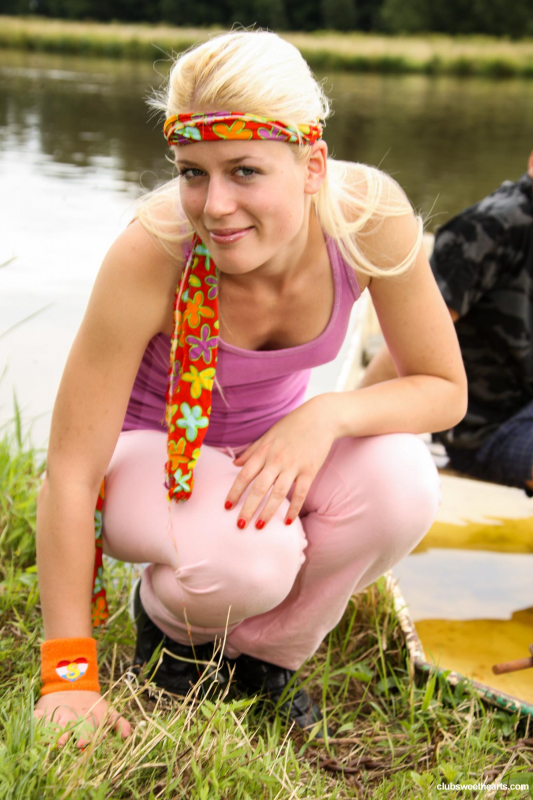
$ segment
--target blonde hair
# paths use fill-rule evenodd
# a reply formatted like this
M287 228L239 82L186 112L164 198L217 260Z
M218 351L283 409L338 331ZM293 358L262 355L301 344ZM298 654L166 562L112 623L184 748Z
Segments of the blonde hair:
M166 116L194 111L239 110L281 120L293 125L312 123L319 119L324 123L332 114L330 102L299 50L276 34L259 28L255 30L236 30L216 36L181 53L174 62L165 89L155 92L148 102L154 111L163 111ZM412 266L422 240L423 229L422 220L417 216L418 236L411 249L400 263L383 268L372 262L361 248L361 238L368 233L368 222L379 224L385 219L410 213L411 207L403 192L392 191L396 184L387 174L372 166L337 160L328 156L326 177L317 193L311 196L321 226L337 242L345 261L369 276L402 275ZM159 214L157 209L180 207L178 177L140 198L135 214L145 228L153 233L169 251L175 253L178 245L191 236L193 229L185 214L178 219ZM312 146L301 141L293 145L297 160L307 160Z

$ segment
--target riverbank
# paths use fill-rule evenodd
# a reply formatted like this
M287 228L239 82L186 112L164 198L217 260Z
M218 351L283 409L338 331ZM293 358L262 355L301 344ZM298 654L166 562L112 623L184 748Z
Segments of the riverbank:
M340 33L328 31L318 31L311 34L286 32L280 35L298 47L312 68L317 70L334 69L356 72L412 73L437 74L533 77L533 40L512 41L483 36L455 37L434 34L422 36L397 37L358 33ZM165 25L77 22L36 17L14 17L0 16L0 48L14 48L23 50L153 60L172 56L226 29L215 28L182 28Z

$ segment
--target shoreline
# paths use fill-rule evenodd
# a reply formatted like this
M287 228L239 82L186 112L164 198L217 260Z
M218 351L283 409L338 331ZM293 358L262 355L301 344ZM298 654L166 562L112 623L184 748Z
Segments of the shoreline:
M296 46L313 69L381 73L474 76L493 78L518 77L533 78L533 39L513 41L478 35L455 37L439 34L429 34L422 36L390 36L355 32L346 34L330 31L317 31L312 33L279 32L280 36ZM225 28L181 28L161 23L157 25L118 23L77 22L36 17L18 17L0 16L0 49L11 49L34 52L64 53L73 55L150 60L165 54L170 58L194 45L229 29Z

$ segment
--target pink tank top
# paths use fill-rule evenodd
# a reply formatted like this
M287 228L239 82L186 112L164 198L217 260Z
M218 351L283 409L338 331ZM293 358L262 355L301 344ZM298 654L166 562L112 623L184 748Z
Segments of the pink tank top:
M257 440L277 421L303 402L312 368L332 361L337 355L344 341L353 304L362 295L354 270L344 261L334 239L324 233L334 282L334 303L332 313L326 328L318 337L302 345L274 350L248 350L226 343L219 336L216 378L222 389L223 397L215 384L212 391L212 408L209 426L204 441L206 445L236 447ZM148 343L133 386L123 425L121 430L151 429L165 432L165 396L170 350L170 336L159 332Z

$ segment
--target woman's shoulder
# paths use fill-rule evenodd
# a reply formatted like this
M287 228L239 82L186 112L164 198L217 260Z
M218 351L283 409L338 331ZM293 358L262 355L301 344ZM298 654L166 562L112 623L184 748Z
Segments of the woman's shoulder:
M125 261L132 277L144 278L162 285L170 284L175 290L184 265L184 255L187 245L192 239L193 232L186 220L180 212L180 206L167 197L164 202L153 203L149 206L141 205L137 210L133 219L115 241L112 247Z

